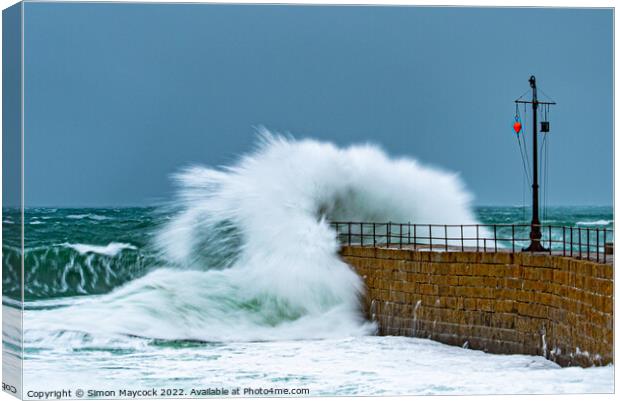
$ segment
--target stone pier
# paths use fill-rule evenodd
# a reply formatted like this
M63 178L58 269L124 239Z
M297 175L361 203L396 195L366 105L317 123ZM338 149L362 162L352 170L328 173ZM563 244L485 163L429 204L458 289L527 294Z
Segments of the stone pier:
M365 305L368 316L378 322L380 335L395 335L428 338L447 344L467 347L492 353L541 355L563 366L578 366L605 365L613 362L613 265L553 255L535 255L527 253L435 252L368 247L344 246L341 251L343 259L353 267L366 282Z

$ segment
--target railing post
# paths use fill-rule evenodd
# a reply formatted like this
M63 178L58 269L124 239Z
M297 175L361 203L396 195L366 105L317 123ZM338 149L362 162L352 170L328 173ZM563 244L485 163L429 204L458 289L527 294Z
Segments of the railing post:
M573 240L573 227L570 227L570 256L573 257L573 249L574 245Z
M606 247L606 243L607 229L604 229L603 234L603 263L606 263L606 255L607 253L605 247Z
M599 262L599 254L600 250L599 243L599 228L597 228L596 231L596 261Z
M563 252L563 256L566 256L566 228L564 225L562 228L562 234Z
M373 247L376 247L376 223L373 222L372 227Z
M414 245L414 249L417 249L417 224L415 224L413 225L414 229L414 238L413 243Z
M552 251L552 226L550 225L548 226L549 242L549 252L551 255Z
M411 245L411 224L409 221L407 224L408 229L407 233L408 232L407 244L410 245Z
M445 244L445 250L448 251L448 234L447 225L444 225Z
M586 240L586 245L587 247L586 252L586 256L590 261L590 229L588 228L586 228L586 234L588 237Z
M342 242L340 236L339 227L339 223L335 223L335 227L337 235L338 243L341 244Z
M402 227L403 229L403 225L404 224L400 223L399 228L399 248L402 249L403 241L403 232Z
M493 225L494 231L494 252L497 253L497 225L495 224Z
M578 228L579 240L579 257L581 260L582 256L582 238L581 227Z
M351 222L348 222L348 245L351 246L351 232L352 230L351 227L352 229L351 225L352 226Z
M432 253L432 225L429 225L429 248L431 249L429 249Z
M483 246L484 246L483 250L486 254L487 250L487 240L485 237L483 240Z
M463 225L460 226L461 238L461 251L464 252L464 238Z
M479 252L479 226L480 225L476 224L476 252Z
M389 248L391 243L391 222L388 222L386 226L387 243L387 247Z
M515 226L513 223L512 228L512 253L515 253Z
M360 241L361 247L364 247L364 233L363 229L364 223L360 223Z

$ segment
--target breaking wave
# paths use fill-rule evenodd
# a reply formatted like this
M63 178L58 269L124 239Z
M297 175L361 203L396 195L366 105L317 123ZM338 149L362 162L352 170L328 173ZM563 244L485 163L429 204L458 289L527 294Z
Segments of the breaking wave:
M105 246L96 246L81 244L65 244L27 248L23 254L25 274L24 296L27 301L83 295L105 294L129 281L146 274L148 266L155 262L154 258L144 254L133 245L112 243ZM21 253L19 248L5 245L3 249L3 269L2 273L3 295L15 299L21 299Z
M65 218L78 220L87 219L98 221L108 220L109 218L110 217L93 214L71 214L66 216L67 217Z
M104 246L98 245L65 243L62 245L71 248L77 251L79 254L84 255L90 253L104 255L108 256L113 257L117 255L122 251L126 249L134 250L138 249L134 245L123 243L112 242Z
M339 243L330 221L383 221L460 224L477 224L470 206L471 199L458 175L422 165L413 159L388 157L380 148L369 144L340 148L328 143L311 140L293 140L262 130L257 148L233 165L217 169L198 166L190 167L173 176L180 187L175 207L180 210L156 235L156 246L165 265L106 294L88 298L76 305L50 310L37 310L34 302L26 313L27 325L26 342L39 344L60 341L66 337L66 330L84 334L83 341L92 341L99 334L125 334L150 338L213 341L318 338L369 334L376 327L363 316L360 305L363 283L353 270L338 257ZM83 257L109 255L132 250L128 244L108 244L105 248L75 244L70 246ZM64 335L48 336L50 330Z
M602 220L588 221L580 221L576 222L576 225L591 226L605 226L609 225L613 223L613 220L606 220L600 219Z

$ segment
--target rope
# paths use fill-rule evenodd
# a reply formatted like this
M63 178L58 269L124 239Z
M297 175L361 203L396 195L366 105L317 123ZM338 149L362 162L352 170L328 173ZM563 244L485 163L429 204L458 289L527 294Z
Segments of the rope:
M520 153L521 156L524 173L524 175L527 179L528 182L531 186L530 176L528 168L528 165L526 164L523 149L520 138L518 138L518 141Z
M550 143L550 139L549 132L547 132L546 135L547 138L546 151L547 152L545 157L546 161L546 176L545 180L546 186L545 197L546 207L548 207L548 201L549 185L550 187L549 180L549 169L550 161L549 163ZM550 105L547 105L547 111L546 115L547 117L547 121L549 121L550 117Z
M530 92L531 89L527 89L522 95L517 98L517 100L520 100L523 96L529 92Z
M552 102L555 102L555 100L546 94L541 88L537 87L537 88L547 99L548 100Z
M545 221L545 205L544 201L545 197L544 192L546 188L545 177L545 162L544 155L546 140L546 135L541 142L540 148L539 152L541 159L539 167L539 175L541 178L542 192L540 201L542 202L542 220Z
M547 133L544 133L543 139L540 148L540 152L542 160L539 168L539 172L542 180L543 190L542 196L543 210L543 220L546 220L548 216L548 200L549 172L549 138ZM547 110L543 109L543 117L546 119Z
M549 154L550 140L549 133L545 133L545 139L544 137L545 147L545 156L544 154L545 162L545 174L544 183L545 181L544 196L545 219L547 219L548 213L548 204L549 182Z
M522 149L523 147L523 152L525 156L525 162L527 166L526 173L528 177L528 181L531 187L531 176L532 168L529 161L530 160L526 140L527 115L527 108L524 104L524 117L522 127L523 125L523 132L520 138L523 142Z
M521 136L518 132L517 137L517 141L519 148L522 164L523 169L522 174L522 221L526 222L526 179L529 181L528 169L526 164L526 160L524 156L523 148L522 143ZM520 115L519 104L515 103L516 108L515 112L518 120L521 121ZM522 129L523 135L525 132L525 126L522 122ZM525 93L518 98L520 99Z
M526 175L522 173L522 221L526 223Z
M529 175L528 165L526 165L526 160L527 160L524 155L524 150L523 148L525 144L522 144L522 141L521 136L518 132L516 135L523 167L524 173L526 176L530 176ZM516 120L520 122L521 121L520 116L519 105L515 104L516 109L515 112L516 116ZM523 123L522 126L522 132L525 133L525 127Z
M544 218L547 219L547 200L549 193L549 137L548 133L544 133L543 142L544 148L544 152L542 157L544 158L543 165L543 170L545 187L543 189L543 196ZM544 109L544 121L548 121L549 105L545 105Z

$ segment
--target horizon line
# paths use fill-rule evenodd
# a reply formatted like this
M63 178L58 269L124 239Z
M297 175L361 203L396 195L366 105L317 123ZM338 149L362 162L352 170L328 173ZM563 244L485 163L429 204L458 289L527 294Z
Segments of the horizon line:
M149 208L170 206L171 201L166 202L147 204L130 204L108 205L39 205L25 206L24 209L104 209L117 209L140 208ZM559 204L547 205L546 208L555 207L614 207L614 204L587 204ZM516 208L531 208L531 205L501 204L479 204L471 206L474 208L495 207ZM21 209L21 206L4 206L3 204L2 209Z

